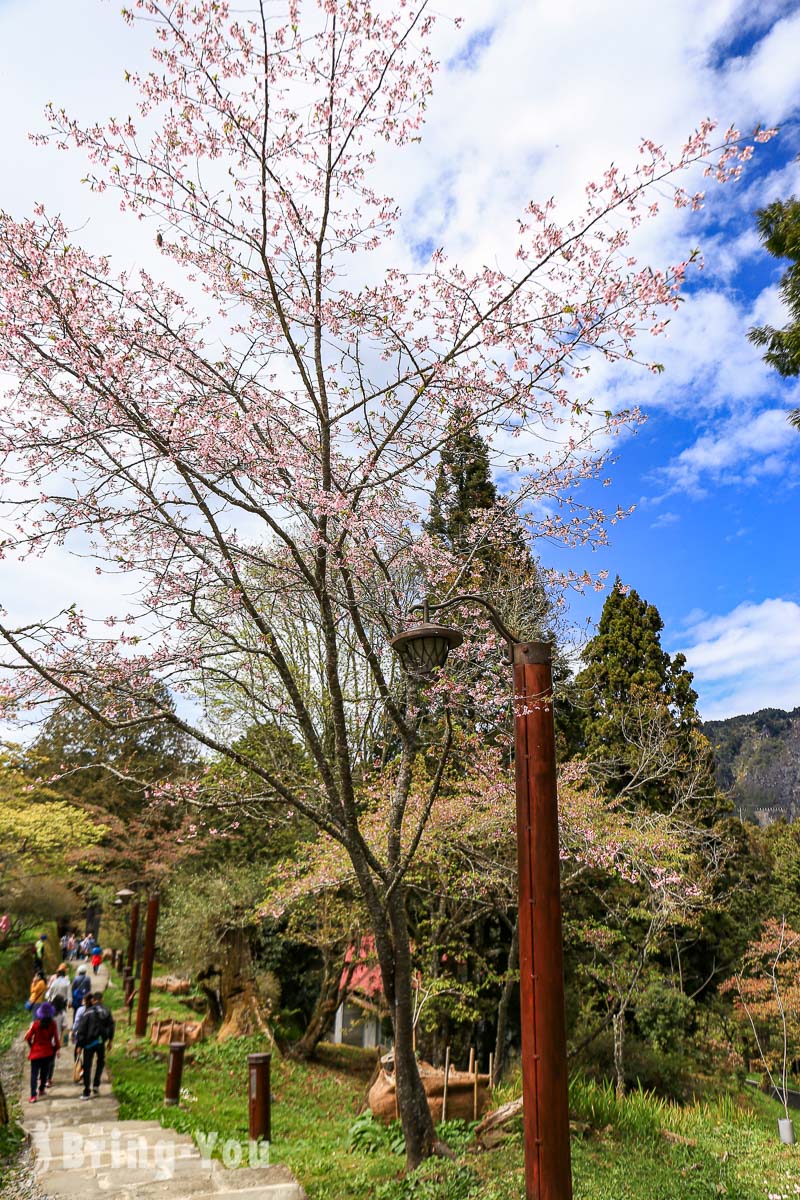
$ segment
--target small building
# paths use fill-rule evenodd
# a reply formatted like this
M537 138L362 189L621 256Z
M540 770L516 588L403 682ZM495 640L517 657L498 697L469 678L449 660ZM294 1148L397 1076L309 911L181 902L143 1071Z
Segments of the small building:
M367 1049L378 1048L388 1044L391 1040L388 1013L384 999L380 970L375 957L374 938L364 937L358 946L350 946L345 959L346 965L342 976L341 987L344 997L336 1012L333 1033L333 1042Z

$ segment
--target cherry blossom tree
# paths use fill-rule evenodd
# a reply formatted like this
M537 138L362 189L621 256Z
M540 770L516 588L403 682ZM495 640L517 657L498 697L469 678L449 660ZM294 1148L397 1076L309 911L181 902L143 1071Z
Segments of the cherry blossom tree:
M693 166L722 181L735 179L753 149L733 128L716 140L706 120L673 157L647 140L632 172L614 166L587 187L583 214L560 220L553 199L529 203L491 266L461 266L437 248L426 267L411 271L392 261L390 241L401 214L381 183L391 156L410 155L421 130L436 67L430 41L434 18L425 0L374 5L364 0L288 0L285 18L262 0L243 13L222 0L137 0L124 19L145 19L154 35L153 68L130 74L136 114L86 126L53 107L48 138L87 157L90 188L115 194L132 220L149 220L169 278L184 277L182 291L145 270L130 274L82 247L76 233L40 204L32 217L0 216L0 370L12 378L0 415L4 557L40 556L65 547L130 580L134 597L127 613L48 612L45 596L21 627L4 617L4 710L27 714L66 697L115 730L162 719L259 779L262 801L305 815L345 850L369 915L394 1026L399 1108L412 1167L436 1142L412 1049L412 978L403 882L439 788L450 744L443 708L456 685L458 665L425 693L398 677L385 643L420 590L458 581L458 563L421 532L420 507L457 414L464 428L479 426L517 482L504 498L503 512L523 521L527 536L596 545L614 518L578 495L582 483L604 479L613 437L638 417L635 412L607 412L586 393L587 366L636 359L642 334L664 329L689 263L650 268L633 257L631 232L665 202L692 209L702 197L679 180ZM284 776L236 746L243 729L257 722L281 725L301 743L312 770ZM379 846L364 837L364 786L389 796ZM300 618L314 629L320 657L311 663L290 633ZM421 754L428 774L425 803L409 807L412 780ZM506 711L493 691L472 687L472 710ZM153 680L177 697L174 711L160 702ZM492 640L476 651L491 660Z

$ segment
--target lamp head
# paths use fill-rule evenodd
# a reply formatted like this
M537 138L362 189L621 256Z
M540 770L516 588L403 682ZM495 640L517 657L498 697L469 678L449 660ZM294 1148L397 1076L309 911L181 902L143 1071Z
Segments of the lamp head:
M426 621L398 634L389 643L398 655L406 671L415 678L424 679L429 678L437 668L443 666L451 649L458 647L464 640L463 633L457 628L435 624Z

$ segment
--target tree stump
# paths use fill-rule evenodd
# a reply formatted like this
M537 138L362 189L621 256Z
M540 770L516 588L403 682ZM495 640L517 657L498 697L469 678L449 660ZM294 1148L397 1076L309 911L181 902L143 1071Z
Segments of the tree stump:
M9 1116L7 1104L3 1089L2 1082L0 1082L0 1126L7 1125L9 1122Z

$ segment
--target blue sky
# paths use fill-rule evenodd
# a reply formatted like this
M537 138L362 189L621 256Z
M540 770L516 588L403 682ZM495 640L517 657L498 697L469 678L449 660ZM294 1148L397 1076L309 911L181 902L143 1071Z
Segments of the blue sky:
M692 279L667 336L647 346L645 356L665 363L658 378L634 368L598 379L594 398L603 408L641 402L649 421L621 444L605 506L636 504L634 515L611 530L612 545L588 558L542 550L544 562L609 570L658 606L665 621L665 645L685 651L695 672L703 715L716 718L766 706L800 706L800 573L797 530L800 507L800 437L784 421L785 410L800 403L800 387L768 371L745 336L753 322L781 322L776 286L782 268L760 249L753 225L753 210L771 199L800 191L800 4L791 0L598 0L462 0L440 0L436 39L441 69L422 141L389 166L385 181L406 214L394 252L405 266L419 265L439 244L467 264L494 262L514 241L514 222L526 202L557 196L569 214L578 205L584 184L612 162L633 162L641 136L678 148L705 115L751 130L757 123L781 125L781 136L760 150L741 184L710 190L702 215L666 212L640 238L641 256L659 266L681 260L694 245L704 250L706 269ZM21 216L39 199L62 211L92 249L110 252L118 266L153 266L152 231L131 227L103 197L88 206L78 158L32 148L26 133L42 127L42 107L51 99L84 118L128 111L123 69L146 65L146 29L126 30L115 5L91 0L0 0L0 205ZM22 612L31 590L97 607L97 584L56 554L48 562L26 563L24 575L4 566L3 602ZM571 613L577 624L598 615L602 596L574 600Z
M704 212L692 218L660 218L645 238L642 256L660 267L700 247L706 266L690 274L684 303L665 336L643 348L643 356L664 362L666 372L656 378L635 369L603 378L593 397L602 407L641 403L648 422L622 441L610 488L594 495L606 508L635 505L634 515L611 529L611 545L593 555L543 548L542 562L616 574L659 607L665 623L664 645L684 651L695 674L702 713L710 719L768 706L800 706L800 559L797 533L800 498L800 435L789 428L784 413L800 403L799 381L784 381L762 363L746 332L755 323L782 323L777 287L783 268L761 248L754 228L754 210L774 198L800 192L800 79L796 67L800 33L800 5L782 3L688 5L677 1L669 6L615 2L605 7L571 4L558 11L537 3L523 15L502 4L492 6L497 21L487 24L485 8L446 63L450 113L460 110L470 131L481 125L483 99L499 88L507 97L491 111L505 116L490 132L507 151L474 153L475 133L462 135L456 147L439 143L434 169L411 211L406 233L414 255L422 260L434 244L461 245L466 253L489 255L489 241L474 234L484 224L497 242L505 213L529 186L533 196L571 197L602 163L628 161L639 137L648 133L669 146L706 112L744 129L779 123L781 135L760 150L743 180L731 189L709 188ZM573 600L570 613L578 626L597 617L604 598L593 593ZM527 35L531 91L523 94L513 64L524 61Z

